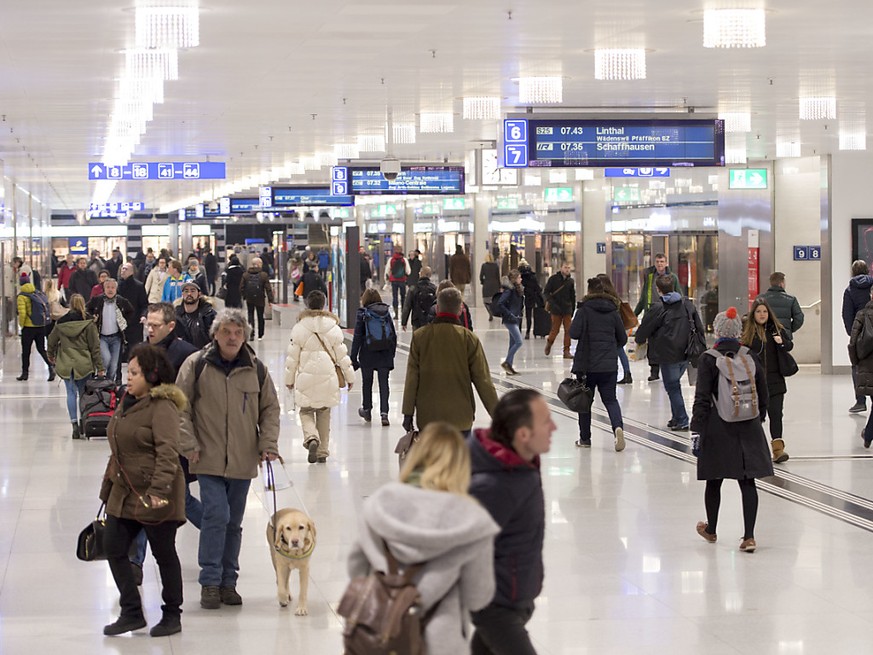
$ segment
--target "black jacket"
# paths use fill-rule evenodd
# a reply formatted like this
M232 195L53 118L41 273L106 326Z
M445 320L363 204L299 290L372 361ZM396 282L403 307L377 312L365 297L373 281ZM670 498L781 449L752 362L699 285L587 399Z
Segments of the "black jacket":
M139 320L147 315L148 297L143 283L138 280L133 276L118 281L117 295L126 299L132 307L132 312L125 334L127 343L134 345L140 343L143 339L143 327Z
M525 296L521 293L517 287L505 287L497 303L501 317L502 324L512 324L521 325L525 304L527 301Z
M324 280L318 272L314 270L307 270L303 275L302 279L303 289L303 295L304 299L310 292L317 290L322 291L326 296L328 292Z
M91 299L86 305L87 312L96 318L96 324L99 332L102 334L103 309L106 298L104 293ZM122 295L118 294L115 297L116 303L129 327L133 321L138 321L138 317L135 317L133 307ZM126 343L126 331L121 333Z
M503 607L515 607L532 601L541 593L544 575L542 554L545 528L545 506L539 459L529 463L525 461L514 451L490 439L488 430L477 430L468 440L471 453L472 474L470 493L491 515L501 530L494 542L494 567L496 590L492 603Z
M89 268L82 270L77 268L70 277L68 290L70 295L67 299L69 301L70 296L77 293L83 296L86 304L90 298L91 290L98 282L97 275Z
M852 326L854 322L855 317L860 310L864 308L871 299L871 287L873 287L873 276L867 275L859 275L851 278L848 286L844 292L842 308L842 317L847 335L851 335Z
M149 262L147 258L143 258L142 264L138 269L136 275L137 279L144 284L146 281L148 276L152 269L156 266L158 262L157 258L156 258Z
M250 267L247 272L243 274L240 283L240 289L246 303L259 307L265 307L268 299L270 303L274 302L272 286L270 280L269 274L260 268ZM246 288L249 282L253 278L257 278L258 282L258 290L257 294L250 298L246 295Z
M393 370L396 351L397 339L396 333L391 322L393 336L392 347L386 350L372 351L367 346L365 323L365 308L361 307L357 313L350 358L355 369L360 368L377 370L382 369ZM390 317L388 305L382 302L369 304L367 309L376 314Z
M873 301L871 301L856 315L853 325L848 350L851 364L857 367L857 374L855 382L855 388L856 396L873 396L873 354L863 359L857 358L856 345L859 340L869 341L873 336L865 334L864 326L869 315L873 320Z
M416 285L420 278L420 272L422 268L422 261L419 257L408 259L410 269L410 273L407 277L407 285Z
M697 463L697 478L701 480L761 478L773 475L773 467L766 437L759 418L738 422L729 423L722 420L713 404L713 397L718 395L718 372L715 356L705 352L699 359L697 382L691 422L691 430L700 434L700 452ZM768 395L764 371L756 363L755 380L760 411L762 416L767 408ZM717 342L715 349L722 353L739 351L739 341L725 339Z
M521 276L521 281L524 292L524 296L525 304L530 307L539 307L544 305L542 294L542 290L536 277L536 275L530 267L523 267L519 269Z
M213 322L216 316L216 312L212 305L201 297L198 302L198 309L194 312L188 313L183 302L176 308L176 326L177 336L190 343L199 350L211 342L210 331Z
M192 354L199 351L193 345L182 339L173 331L165 339L155 345L166 350L168 358L173 367L175 373L178 373L179 369L184 361Z
M480 269L479 279L482 286L482 294L486 304L490 303L494 295L500 291L500 272L499 265L495 262L484 262Z
M230 264L225 270L223 276L223 284L226 288L225 306L229 307L242 308L242 299L241 295L240 284L244 271L241 265L237 264Z
M570 338L578 340L573 362L572 372L580 376L589 372L606 373L617 372L618 364L618 348L624 346L627 341L627 334L624 328L615 298L606 294L593 294L585 296L579 304L570 328Z
M699 335L705 334L698 312L691 301L684 299L676 292L672 292L654 303L646 312L635 335L635 340L638 345L648 341L648 359L650 364L668 364L684 362L687 358L685 354L691 330L688 315L691 314Z
M204 257L204 267L208 279L211 283L216 278L218 271L218 264L216 256L210 252Z
M781 345L776 343L772 336L776 330L774 324L768 321L765 327L766 334L765 343L760 340L756 334L751 344L745 344L757 358L765 373L768 395L772 396L787 393L787 387L785 377L780 367L779 356L779 351L788 352L793 349L793 343L787 331L783 328L780 333L783 341ZM751 316L748 320L754 320Z
M576 306L576 297L575 282L572 275L565 278L560 271L550 277L547 282L543 294L551 315L572 315Z
M435 300L436 296L436 286L431 282L430 278L423 277L418 279L417 283L413 286L409 287L403 306L402 315L402 326L405 328L411 315L413 329L417 329L429 323L428 311L434 302L427 303L426 307L420 307L419 300L430 292Z

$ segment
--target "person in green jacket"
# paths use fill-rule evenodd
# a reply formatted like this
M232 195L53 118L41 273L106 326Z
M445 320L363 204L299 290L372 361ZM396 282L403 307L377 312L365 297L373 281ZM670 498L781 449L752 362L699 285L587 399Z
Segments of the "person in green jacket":
M788 333L788 337L793 339L793 335L801 328L804 322L804 314L796 297L789 294L785 291L785 274L777 271L771 274L769 279L770 285L767 291L759 296L765 299L772 309L773 313Z
M48 338L48 357L58 375L64 380L67 393L67 406L72 426L72 439L81 439L79 421L79 399L85 390L85 383L96 370L100 376L105 373L100 351L99 335L95 323L86 312L84 298L79 294L74 294L70 300L70 311L58 320Z
M666 256L662 253L657 253L654 257L654 265L646 269L643 274L643 285L639 300L633 312L638 316L644 311L648 311L652 304L659 301L660 297L655 287L655 281L657 277L664 276L670 276L673 281L673 289L679 291L681 288L677 275L668 269ZM660 370L658 364L650 365L650 374L648 381L658 381Z

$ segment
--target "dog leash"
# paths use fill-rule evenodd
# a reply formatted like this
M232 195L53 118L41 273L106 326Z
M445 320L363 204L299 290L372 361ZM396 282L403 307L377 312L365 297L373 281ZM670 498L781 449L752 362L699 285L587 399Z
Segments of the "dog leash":
M271 490L273 502L273 510L271 518L271 523L273 538L273 548L276 553L288 559L298 560L308 558L314 550L315 545L314 541L309 549L305 551L299 556L295 556L284 552L275 545L277 536L276 514L278 510L276 490L275 477L271 461L267 458L266 462L267 482L268 489ZM284 462L280 457L280 462L287 475L287 470L284 466Z

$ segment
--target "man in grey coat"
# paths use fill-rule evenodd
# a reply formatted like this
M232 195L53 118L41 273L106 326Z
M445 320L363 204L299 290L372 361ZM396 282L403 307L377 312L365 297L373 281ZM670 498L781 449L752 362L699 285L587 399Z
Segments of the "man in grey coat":
M770 286L766 292L761 295L768 303L784 328L788 331L790 337L801 328L804 322L804 315L796 298L785 291L785 274L780 272L773 272L770 277Z

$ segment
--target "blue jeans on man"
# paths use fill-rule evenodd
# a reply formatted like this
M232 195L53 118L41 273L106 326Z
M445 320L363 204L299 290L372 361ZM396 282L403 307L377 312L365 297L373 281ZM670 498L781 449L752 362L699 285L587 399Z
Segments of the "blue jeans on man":
M234 479L211 475L198 474L203 512L199 545L198 562L200 569L199 582L201 586L235 587L238 577L242 530L241 526L244 514L247 496L251 483L250 479Z
M610 418L611 427L614 433L616 428L623 428L623 421L620 406L616 396L617 371L612 372L589 372L586 376L586 383L589 388L597 390ZM591 412L578 413L578 423L580 431L580 438L583 442L591 440Z
M398 315L398 306L402 311L402 307L405 301L406 291L406 282L397 282L391 281L392 295L392 304L395 314L395 319Z
M679 363L660 364L660 371L664 387L670 401L672 418L671 422L673 427L678 428L686 428L689 424L689 420L681 390L681 379L688 365L688 361L677 362Z
M112 335L100 335L100 349L101 355L106 371L106 377L110 380L114 380L118 369L122 345L122 334L119 332Z

